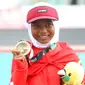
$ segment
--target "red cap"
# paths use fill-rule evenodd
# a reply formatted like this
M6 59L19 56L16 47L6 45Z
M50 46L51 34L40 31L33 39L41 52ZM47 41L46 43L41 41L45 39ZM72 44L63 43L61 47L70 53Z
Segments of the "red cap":
M58 20L59 16L58 18L58 14L56 10L56 9L53 8L48 6L37 6L39 7L32 8L27 14L27 22L30 23L36 20L41 19L47 19Z

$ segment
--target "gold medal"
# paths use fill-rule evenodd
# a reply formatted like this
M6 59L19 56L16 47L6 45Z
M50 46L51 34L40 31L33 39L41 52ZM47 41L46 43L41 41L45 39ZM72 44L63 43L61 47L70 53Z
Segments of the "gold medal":
M30 44L26 41L22 40L23 41L20 41L16 44L15 49L16 49L22 53L23 55L27 55L31 50L31 48Z

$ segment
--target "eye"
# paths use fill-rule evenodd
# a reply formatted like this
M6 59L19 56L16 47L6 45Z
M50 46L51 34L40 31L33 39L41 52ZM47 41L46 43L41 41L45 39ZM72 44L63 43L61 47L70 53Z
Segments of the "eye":
M37 29L35 28L39 28L39 25L33 24L32 23L32 28Z
M46 26L48 28L50 28L54 25L52 23L48 23Z
M69 73L68 76L71 76L73 74Z
M37 27L37 25L32 25L32 27Z

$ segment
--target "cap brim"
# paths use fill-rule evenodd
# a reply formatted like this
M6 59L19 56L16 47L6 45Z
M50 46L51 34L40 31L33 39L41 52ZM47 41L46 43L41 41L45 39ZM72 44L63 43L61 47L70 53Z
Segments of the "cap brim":
M46 19L57 20L55 21L59 20L54 17L44 16L39 16L41 17L36 17L32 19L31 19L27 22L30 23L40 19Z

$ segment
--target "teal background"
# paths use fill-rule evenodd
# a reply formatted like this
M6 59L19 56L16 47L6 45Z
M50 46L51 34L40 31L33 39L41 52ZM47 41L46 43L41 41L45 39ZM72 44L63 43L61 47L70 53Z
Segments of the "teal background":
M10 78L11 74L9 73L11 73L11 69L12 59L12 54L10 53L4 52L0 52L0 85L9 85Z
M7 52L0 52L0 85L9 85L10 78L11 74L9 73L11 73L11 69L12 59L12 54ZM77 53L81 60L84 68L85 70L85 53Z

